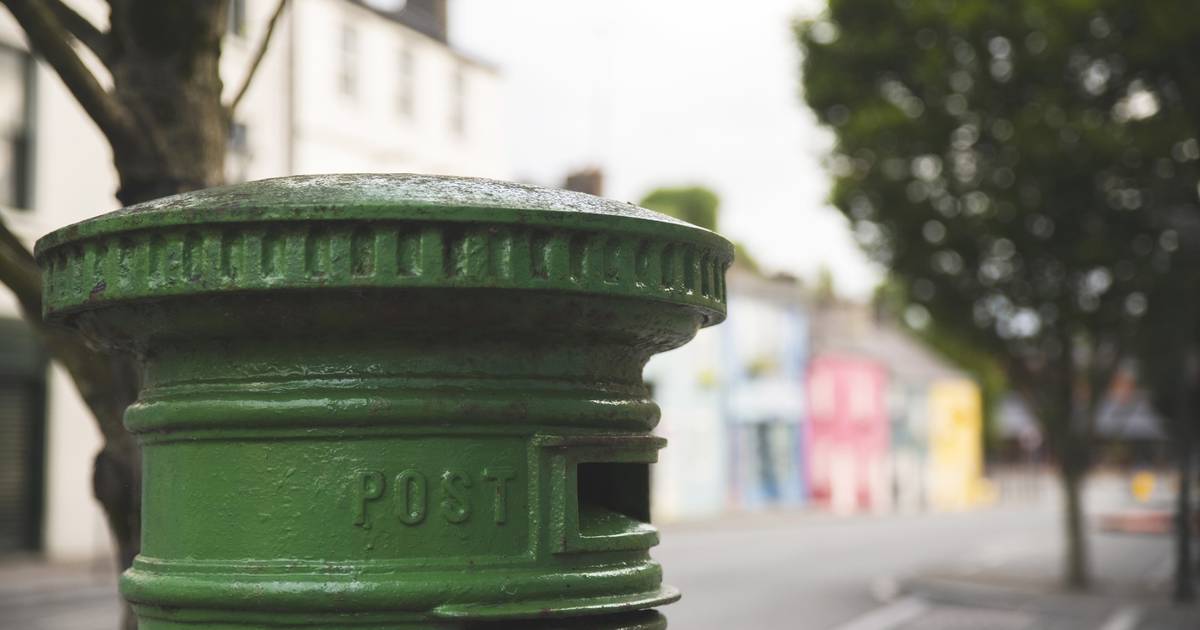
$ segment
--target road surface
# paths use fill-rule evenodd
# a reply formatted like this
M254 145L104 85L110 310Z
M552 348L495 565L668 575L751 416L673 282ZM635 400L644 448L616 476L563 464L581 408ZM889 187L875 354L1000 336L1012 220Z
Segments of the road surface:
M859 628L854 622L899 596L900 587L913 575L942 576L952 582L973 581L1040 592L1055 592L1063 542L1058 512L1049 500L1044 502L951 514L834 517L830 515L787 513L728 518L714 522L665 526L655 556L664 566L666 582L682 590L683 600L663 609L674 629L697 630L738 628L820 630ZM1098 591L1163 588L1171 569L1171 541L1166 537L1101 534L1093 530L1090 536ZM999 622L958 628L1038 628L1050 625ZM898 623L861 626L881 629L909 627Z
M663 609L673 630L1043 630L1152 630L1200 627L1200 620L1182 625L1148 625L1137 608L1119 603L1103 608L1067 600L1051 602L1051 616L1039 616L1031 611L1054 589L1062 542L1056 500L1049 494L1040 500L962 513L839 517L805 510L732 516L706 522L665 525L654 555L664 566L666 582L682 589L684 599ZM0 629L108 630L115 627L118 613L111 574L103 569L32 564L0 567ZM1093 564L1101 593L1140 588L1162 591L1170 575L1171 541L1166 537L1092 533ZM973 582L1022 588L1033 599L1004 601L971 594L967 599L986 604L970 610L908 593L911 576L942 577L952 588ZM1091 495L1088 503L1100 511L1104 502Z

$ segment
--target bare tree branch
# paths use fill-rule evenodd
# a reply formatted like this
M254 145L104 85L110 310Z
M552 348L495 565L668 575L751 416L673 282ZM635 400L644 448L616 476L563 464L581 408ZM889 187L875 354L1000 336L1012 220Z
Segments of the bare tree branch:
M104 506L107 519L115 535L122 567L128 567L137 551L140 532L140 477L135 472L141 467L137 441L123 426L123 415L128 404L134 399L139 375L135 364L129 357L105 353L89 346L81 334L75 330L46 325L41 318L42 298L42 283L40 270L29 251L0 218L0 281L13 291L27 320L51 357L66 369L80 396L93 415L104 438L104 447L96 459L93 482L94 493ZM132 615L127 609L123 628L137 630Z
M17 298L27 319L41 338L51 356L62 364L71 375L84 401L96 417L103 436L118 449L132 447L132 440L121 424L124 406L114 402L114 393L126 387L123 383L130 378L131 368L122 365L130 362L126 358L107 355L88 346L81 335L73 330L47 326L41 321L42 287L41 273L31 253L0 219L0 281L11 289Z
M289 0L279 0L277 5L267 24L265 32L255 53L243 82L226 109L228 116L232 121L232 116L238 105L245 95L266 53L280 18L287 6Z
M92 51L105 65L109 65L111 61L111 47L109 35L103 32L84 17L60 0L46 0L47 4L64 28L80 42Z
M40 318L42 295L42 287L40 271L29 251L0 219L0 281L12 290L24 310Z
M95 121L110 143L137 146L142 143L128 113L101 85L84 64L70 44L66 30L46 3L36 0L0 0L9 10L25 32L32 48L44 57L91 118Z

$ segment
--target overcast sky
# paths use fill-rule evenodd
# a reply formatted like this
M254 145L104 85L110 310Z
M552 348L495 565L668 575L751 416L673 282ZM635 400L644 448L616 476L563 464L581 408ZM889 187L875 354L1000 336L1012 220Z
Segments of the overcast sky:
M844 218L826 203L829 182L819 163L831 140L798 99L798 59L789 26L793 17L816 15L822 4L813 0L756 0L749 2L706 0L452 0L451 39L460 48L498 66L504 77L508 144L512 177L538 184L559 186L567 170L598 164L606 171L606 196L635 202L655 186L703 184L716 190L722 198L721 232L744 243L766 267L811 278L822 264L833 270L841 294L865 298L881 275L855 247Z

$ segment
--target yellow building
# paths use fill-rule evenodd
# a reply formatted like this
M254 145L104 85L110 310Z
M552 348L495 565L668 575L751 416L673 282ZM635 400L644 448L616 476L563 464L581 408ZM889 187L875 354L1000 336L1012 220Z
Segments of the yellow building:
M936 380L929 389L929 409L930 413L928 471L929 505L934 509L946 510L965 509L988 500L990 493L983 477L982 416L981 394L977 385L968 379L955 379Z

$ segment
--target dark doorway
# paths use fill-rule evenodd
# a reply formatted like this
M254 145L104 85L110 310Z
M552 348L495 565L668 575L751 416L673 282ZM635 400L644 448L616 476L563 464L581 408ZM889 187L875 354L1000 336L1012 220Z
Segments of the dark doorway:
M45 355L31 329L22 320L0 319L0 554L7 554L35 551L41 548L44 483L46 363Z

